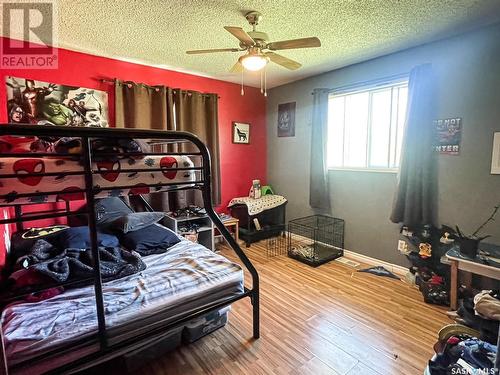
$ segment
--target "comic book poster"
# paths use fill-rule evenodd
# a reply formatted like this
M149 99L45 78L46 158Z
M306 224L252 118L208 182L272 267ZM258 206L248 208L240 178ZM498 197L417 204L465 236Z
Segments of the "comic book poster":
M17 123L45 125L96 127L108 127L109 122L108 113L108 96L106 92L87 88L67 86L28 79L12 77L6 77L8 118L10 123Z
M436 149L439 153L443 154L454 155L458 155L460 151L460 147L462 131L462 118L449 118L447 119L443 119L435 120L434 124L436 127L437 140L436 145Z

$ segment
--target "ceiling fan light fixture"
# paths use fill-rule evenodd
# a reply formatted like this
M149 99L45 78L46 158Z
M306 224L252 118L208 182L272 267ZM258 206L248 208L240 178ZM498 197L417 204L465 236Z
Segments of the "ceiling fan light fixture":
M266 66L269 61L269 58L261 54L248 54L239 58L240 63L241 63L246 70L253 71L258 71L262 69Z

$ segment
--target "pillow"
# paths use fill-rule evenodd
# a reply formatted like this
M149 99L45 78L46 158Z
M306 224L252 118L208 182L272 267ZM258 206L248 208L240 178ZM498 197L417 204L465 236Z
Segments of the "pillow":
M156 254L165 252L172 246L180 242L180 238L174 232L159 224L155 223L144 228L123 234L121 237L121 244L131 251L135 251L142 255Z
M133 213L133 210L121 199L117 197L110 197L98 200L95 204L96 218L96 222L99 227L106 227L113 221L121 217L126 214Z
M11 241L11 247L9 255L10 260L14 262L20 257L26 255L31 249L37 239L43 238L47 238L53 236L57 233L62 230L67 230L69 227L65 225L55 225L41 228L32 228L28 230L21 232L16 232L12 234Z
M73 227L66 230L62 231L55 235L50 237L49 240L53 245L61 249L73 248L80 249L86 249L91 247L90 240L90 234L89 227L85 226L80 227ZM99 247L120 247L119 240L116 236L97 232L97 241Z
M124 234L134 231L142 229L157 222L163 218L165 214L161 212L140 212L138 213L130 213L123 216L115 220L110 223L108 228L113 230L118 231Z

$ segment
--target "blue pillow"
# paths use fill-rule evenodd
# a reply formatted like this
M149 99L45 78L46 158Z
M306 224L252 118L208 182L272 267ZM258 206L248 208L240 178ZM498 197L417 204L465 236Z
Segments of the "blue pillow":
M62 231L50 237L50 242L55 246L62 249L72 248L81 249L86 249L91 247L90 240L90 232L88 226L82 226L78 227L73 227ZM119 240L116 236L103 233L97 231L97 241L99 247L120 247Z
M144 228L126 233L121 236L121 242L125 247L131 251L136 251L141 255L146 255L162 253L167 251L172 246L180 242L179 237L171 230L159 224L155 223Z
M115 232L120 232L126 234L126 233L142 229L159 221L164 218L165 214L162 212L139 212L137 213L131 213L124 215L109 223L108 229L109 229Z
M135 212L122 200L118 197L101 198L95 203L96 219L97 225L100 227L106 227L113 221L127 214Z

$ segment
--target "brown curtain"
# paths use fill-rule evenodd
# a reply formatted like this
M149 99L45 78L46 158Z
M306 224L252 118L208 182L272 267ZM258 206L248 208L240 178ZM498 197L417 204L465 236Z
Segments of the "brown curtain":
M123 82L115 79L115 126L118 128L134 128L164 130L175 130L173 103L173 89L163 86L149 86L144 84L127 81ZM175 206L170 202L175 202L175 197L165 194L148 194L144 196L155 210L160 211L170 211L170 207ZM161 149L155 149L153 145L151 152L161 152Z
M187 131L197 135L207 146L210 152L212 165L212 202L216 205L220 204L220 173L218 123L218 96L214 94L205 94L193 91L188 91L161 86L151 86L132 82L115 80L115 115L117 128L134 128ZM154 209L164 211L171 210L191 204L204 205L199 192L188 191L170 194L168 199L166 194L151 194L149 198L150 203ZM196 151L194 147L190 149L184 144L181 151L186 152L192 152ZM167 151L161 149L153 149L152 151L158 152Z
M218 123L218 98L217 94L205 94L197 92L176 89L173 96L175 107L175 116L176 130L190 132L198 136L207 146L210 153L211 161L211 170L212 204L217 205L221 204L220 183L220 159L219 146ZM194 201L189 197L189 193L186 191L186 204L193 203L198 205L202 205L201 196L197 194ZM189 152L194 150L188 148L188 145L183 145L183 151Z
M118 128L135 128L165 130L174 130L175 126L173 116L173 93L171 88L160 86L151 86L129 82L124 82L117 80L115 82L115 126Z

